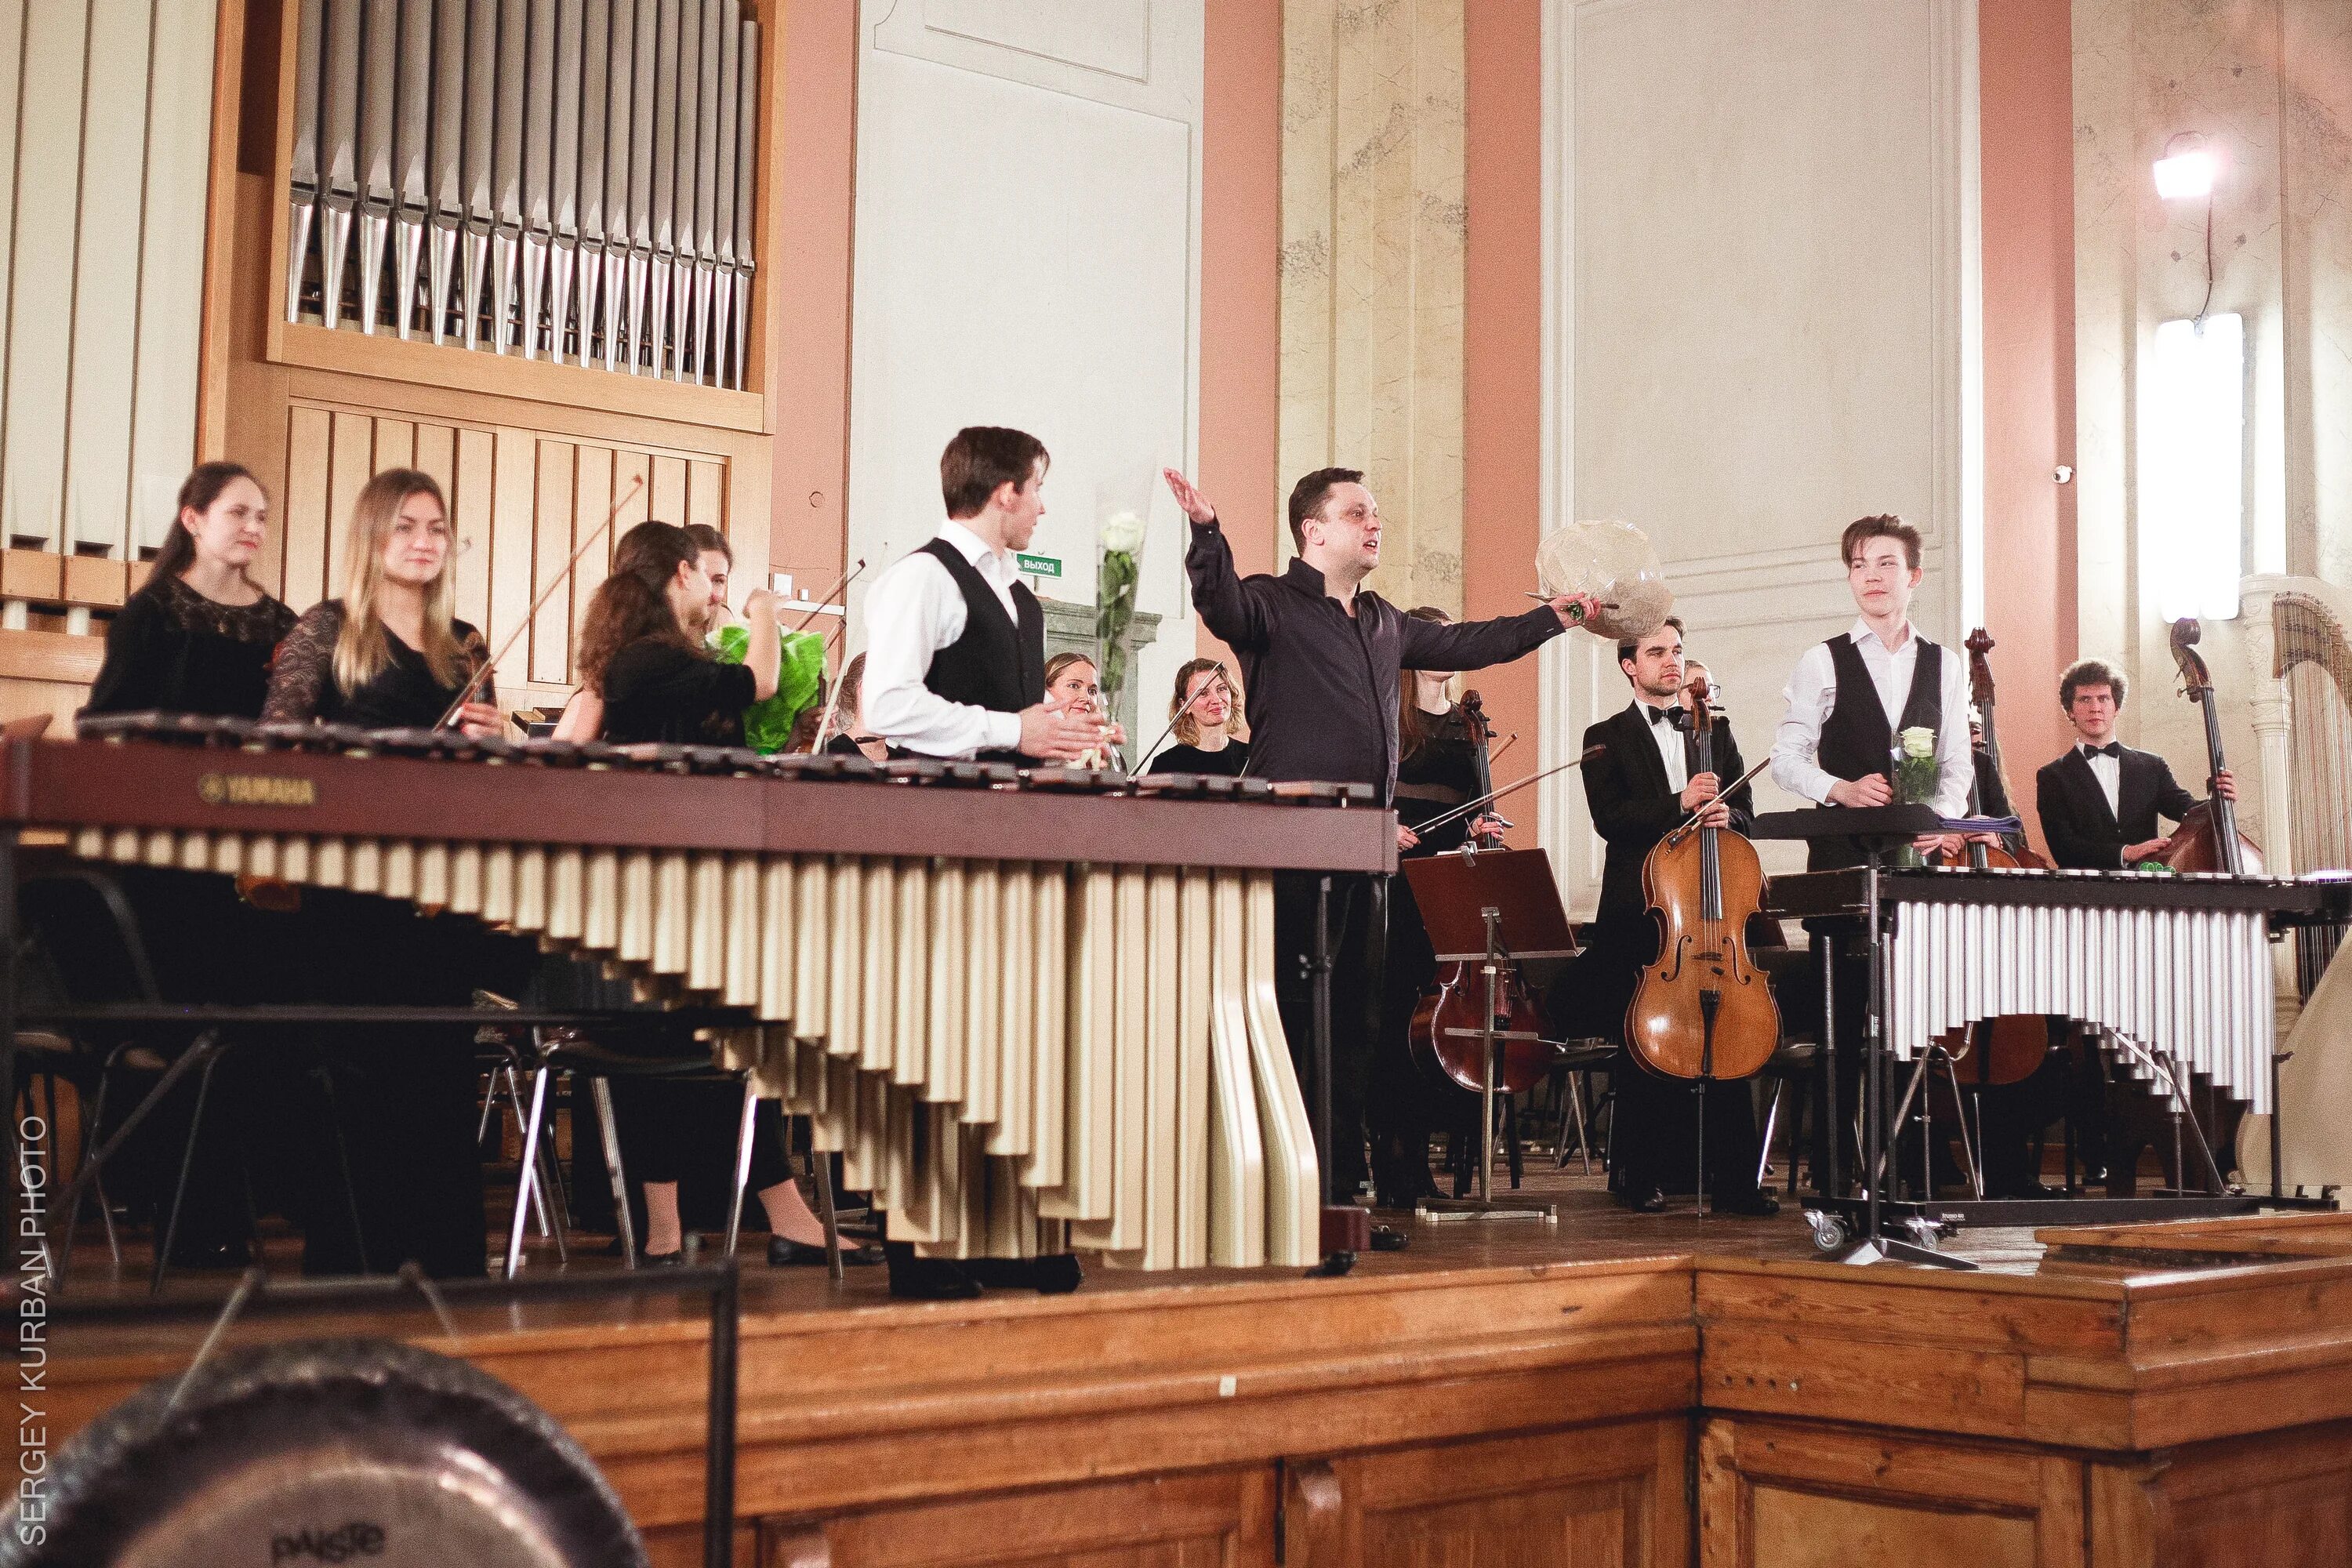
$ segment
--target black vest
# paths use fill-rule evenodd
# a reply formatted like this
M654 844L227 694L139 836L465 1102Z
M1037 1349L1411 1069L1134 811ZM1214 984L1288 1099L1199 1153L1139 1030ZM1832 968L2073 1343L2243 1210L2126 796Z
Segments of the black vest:
M1871 674L1850 634L1843 634L1828 641L1836 684L1834 706L1822 726L1816 759L1821 767L1842 780L1855 780L1876 773L1893 776L1891 756L1896 730L1923 727L1940 731L1941 712L1940 646L1920 637L1914 674L1899 726L1890 726ZM1821 870L1862 865L1867 857L1853 840L1839 838L1810 840L1808 870Z
M1042 610L1027 585L1015 581L1010 593L1019 616L1017 626L987 581L952 543L936 537L920 548L943 564L965 597L966 626L958 640L935 653L925 673L926 688L948 701L1003 712L1017 712L1044 700L1044 634ZM1013 752L982 752L978 761L1026 762Z

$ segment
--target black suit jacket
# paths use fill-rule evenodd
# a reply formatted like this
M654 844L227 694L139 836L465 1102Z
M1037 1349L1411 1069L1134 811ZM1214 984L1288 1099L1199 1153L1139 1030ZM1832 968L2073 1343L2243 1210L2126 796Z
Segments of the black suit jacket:
M1602 938L1618 940L1650 928L1644 921L1647 907L1642 893L1642 866L1650 850L1685 816L1644 717L1630 708L1587 728L1583 746L1605 745L1607 751L1581 770L1594 826L1608 846L1597 921ZM1714 729L1714 773L1727 784L1745 772L1745 764L1727 721L1718 719ZM1734 826L1744 833L1752 826L1752 791L1744 786L1729 797ZM1696 773L1690 737L1685 737L1686 773Z
M2164 758L2155 753L2126 748L2119 756L2119 811L2111 809L2102 787L2079 747L2071 745L2063 755L2041 768L2037 774L2037 807L2044 836L2059 868L2121 869L2123 847L2158 837L2158 816L2179 822L2200 803L2175 780Z

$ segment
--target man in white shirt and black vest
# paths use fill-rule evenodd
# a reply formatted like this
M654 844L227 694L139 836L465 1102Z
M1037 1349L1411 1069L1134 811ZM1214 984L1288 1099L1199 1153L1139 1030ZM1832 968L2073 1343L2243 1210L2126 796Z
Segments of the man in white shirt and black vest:
M1041 441L1019 430L978 426L959 431L941 455L940 472L947 519L931 540L886 570L868 595L862 712L868 730L889 743L920 754L1024 763L1067 763L1117 737L1116 729L1045 700L1043 616L1035 596L1019 581L1013 553L1027 546L1045 510L1041 489L1050 458ZM886 1243L893 1295L928 1299L967 1299L987 1285L1029 1286L1046 1292L1073 1289L1081 1277L1076 1259L1068 1255L1018 1260L919 1259L907 1243Z
M2168 843L2158 818L2180 821L2200 803L2175 780L2163 756L2122 745L2114 735L2127 688L2123 674L2101 660L2084 659L2071 666L2061 675L2060 703L2076 734L2076 742L2037 773L2037 810L2054 860L2062 868L2123 869L2159 855ZM2234 777L2225 770L2211 782L2216 795L2235 801Z
M1937 783L1929 805L1948 818L1966 816L1974 773L1969 730L1969 697L1964 659L1920 635L1908 619L1909 604L1924 577L1921 534L1897 516L1881 515L1859 519L1843 530L1840 550L1859 617L1848 630L1806 651L1790 679L1773 751L1771 775L1782 788L1826 807L1872 807L1894 803L1893 756L1900 731L1920 730L1932 733ZM1849 939L1841 942L1836 968L1834 1057L1841 1118L1854 1106L1868 993L1867 944ZM1809 871L1859 866L1866 858L1862 845L1843 837L1810 840ZM1921 851L1959 848L1959 836L1929 834L1916 841ZM1817 1184L1827 1168L1825 1140L1817 1137L1814 1153Z
M1043 615L1035 596L1020 582L1013 553L1027 547L1045 510L1041 489L1050 460L1044 445L1027 432L976 426L961 430L943 451L940 467L947 518L931 540L886 570L866 596L866 656L862 699L866 727L889 743L923 755L1027 763L1070 763L1102 742L1110 731L1091 718L1045 701Z

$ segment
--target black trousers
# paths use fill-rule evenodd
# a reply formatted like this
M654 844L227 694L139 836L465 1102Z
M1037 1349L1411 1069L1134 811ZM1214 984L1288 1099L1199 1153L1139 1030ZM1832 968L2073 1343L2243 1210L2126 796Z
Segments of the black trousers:
M1699 1099L1696 1083L1652 1072L1628 1052L1612 1073L1612 1187L1622 1193L1691 1193L1697 1179ZM1643 968L1655 954L1654 924L1646 920L1604 926L1554 987L1548 1015L1572 1034L1624 1044L1624 1020ZM1707 1192L1717 1198L1749 1194L1756 1190L1759 1149L1752 1091L1747 1079L1708 1083L1704 1100Z
M1366 1110L1381 996L1381 961L1386 931L1373 876L1332 875L1327 931L1333 961L1330 989L1332 1148L1318 1148L1337 1202L1350 1202L1366 1179ZM1313 978L1309 968L1316 927L1318 874L1278 873L1275 889L1276 982L1279 1013L1312 1120L1318 1100L1314 1045Z

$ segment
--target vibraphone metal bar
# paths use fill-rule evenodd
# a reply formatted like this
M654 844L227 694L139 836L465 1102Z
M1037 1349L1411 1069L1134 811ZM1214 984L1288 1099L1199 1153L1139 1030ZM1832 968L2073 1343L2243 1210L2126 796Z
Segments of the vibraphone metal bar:
M124 716L86 723L82 742L15 744L0 774L0 825L60 826L84 858L336 888L457 912L594 961L666 1006L733 1010L714 1038L719 1057L811 1120L819 1147L848 1153L851 1179L888 1209L892 1235L944 1256L1014 1255L1074 1244L1153 1268L1311 1262L1318 1253L1318 1163L1273 996L1272 872L1386 870L1394 860L1391 820L1358 790L1225 780L1159 780L954 763L895 763L684 747L635 748L470 741L446 731L375 732Z
M1887 1053L1905 1061L1920 1058L1938 1036L1981 1019L2014 1015L2058 1015L2092 1022L2131 1043L2118 1057L2137 1078L2170 1093L2163 1079L2200 1075L2263 1115L2275 1113L2277 1073L2269 947L2273 933L2300 924L2342 919L2352 891L2347 880L2085 871L1934 868L1879 874L1874 879L1885 985L1883 1023ZM2174 1193L2151 1198L1881 1203L1896 1218L1950 1224L2006 1225L2160 1219L2249 1212L2266 1204L2301 1205L2273 1182L2271 1195ZM1866 921L1872 875L1863 868L1773 878L1765 912L1778 916Z

